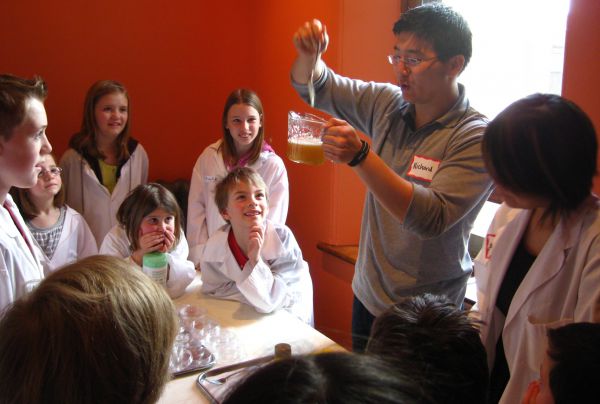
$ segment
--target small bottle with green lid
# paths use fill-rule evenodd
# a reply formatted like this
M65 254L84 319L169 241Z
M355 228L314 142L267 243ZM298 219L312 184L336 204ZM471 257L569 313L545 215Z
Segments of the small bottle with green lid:
M151 279L163 286L166 286L168 270L168 258L166 253L158 252L151 252L143 255L143 263L142 268L144 273L148 275Z

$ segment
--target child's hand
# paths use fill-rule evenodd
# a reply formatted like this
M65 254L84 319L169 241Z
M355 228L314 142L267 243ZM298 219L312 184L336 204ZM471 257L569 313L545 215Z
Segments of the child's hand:
M255 225L250 229L248 245L248 256L251 266L254 267L258 262L260 258L260 253L262 248L263 240L263 234L264 230L262 225Z
M165 233L161 231L151 232L143 235L139 237L140 250L145 254L149 252L159 251L163 252L166 236L165 238Z
M140 236L138 242L140 247L136 250L132 252L132 258L138 265L142 266L142 259L144 254L151 252L157 251L166 252L164 249L166 237L165 238L165 233L156 231L158 232L151 232ZM173 241L170 241L171 245L172 245Z
M164 236L163 247L159 250L162 252L166 252L170 251L173 247L175 239L175 237L173 233L167 230L164 232Z

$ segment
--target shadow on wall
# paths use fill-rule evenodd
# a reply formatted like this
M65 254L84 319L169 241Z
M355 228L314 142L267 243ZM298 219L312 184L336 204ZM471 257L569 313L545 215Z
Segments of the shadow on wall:
M162 180L158 180L155 182L162 185L170 191L175 197L178 203L181 210L182 216L181 220L184 233L186 232L187 218L188 197L190 186L190 180L181 178L173 181Z

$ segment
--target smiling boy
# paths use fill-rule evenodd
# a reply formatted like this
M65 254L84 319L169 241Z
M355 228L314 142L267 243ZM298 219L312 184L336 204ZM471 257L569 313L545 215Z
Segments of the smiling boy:
M272 222L266 219L268 212L268 197L265 183L258 173L249 168L236 168L216 185L215 200L223 219L228 223L211 236L207 242L201 261L202 292L216 297L236 300L253 306L258 312L267 313L283 308L311 326L313 321L312 283L307 264L303 259L301 251L290 229L283 225Z

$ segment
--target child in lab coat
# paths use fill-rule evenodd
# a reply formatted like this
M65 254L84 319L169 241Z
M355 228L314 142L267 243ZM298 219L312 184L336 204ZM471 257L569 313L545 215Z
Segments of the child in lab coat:
M236 168L217 184L215 192L215 201L223 218L227 223L215 232L207 241L201 262L202 292L216 297L235 300L251 305L259 312L268 313L281 308L285 309L309 325L313 324L313 298L312 283L307 263L303 260L301 250L290 229L284 225L273 222L267 219L269 207L267 187L259 174L250 168Z
M172 299L182 295L195 276L194 264L187 260L189 250L181 224L181 212L176 200L172 193L160 184L150 183L136 187L123 202L117 213L117 217L119 224L115 225L105 237L100 249L100 253L117 256L128 260L141 267L144 254L157 251L167 253L169 269L167 283L167 290Z
M41 169L36 184L31 188L13 188L13 194L26 221L27 225L42 251L44 255L42 262L46 274L68 264L85 257L97 254L98 250L96 241L83 217L78 212L64 204L64 191L61 178L61 168L56 166L54 155L50 154L45 156L43 162L39 165Z
M216 183L226 176L228 172L237 167L250 167L257 171L263 179L269 193L269 209L268 218L275 223L285 224L289 201L289 191L287 173L283 162L264 139L264 116L262 104L256 93L246 89L237 89L230 94L226 101L222 117L223 138L208 146L199 157L193 169L188 200L187 233L190 250L190 258L195 264L199 263L204 246L208 239L225 223L214 201L214 191Z
M0 78L0 290L0 315L6 307L32 289L43 277L43 270L38 257L39 251L18 209L9 193L11 187L31 187L35 185L41 170L42 158L51 152L52 148L46 136L47 118L43 102L46 98L47 90L45 82L39 76L29 80L14 76L2 74Z
M147 182L149 165L147 153L140 143L129 135L130 119L129 113L130 103L128 92L121 83L110 80L97 81L89 90L84 101L84 112L81 130L70 138L69 148L62 156L60 163L66 194L66 203L83 215L99 245L108 231L116 224L116 212L127 195L137 186Z

